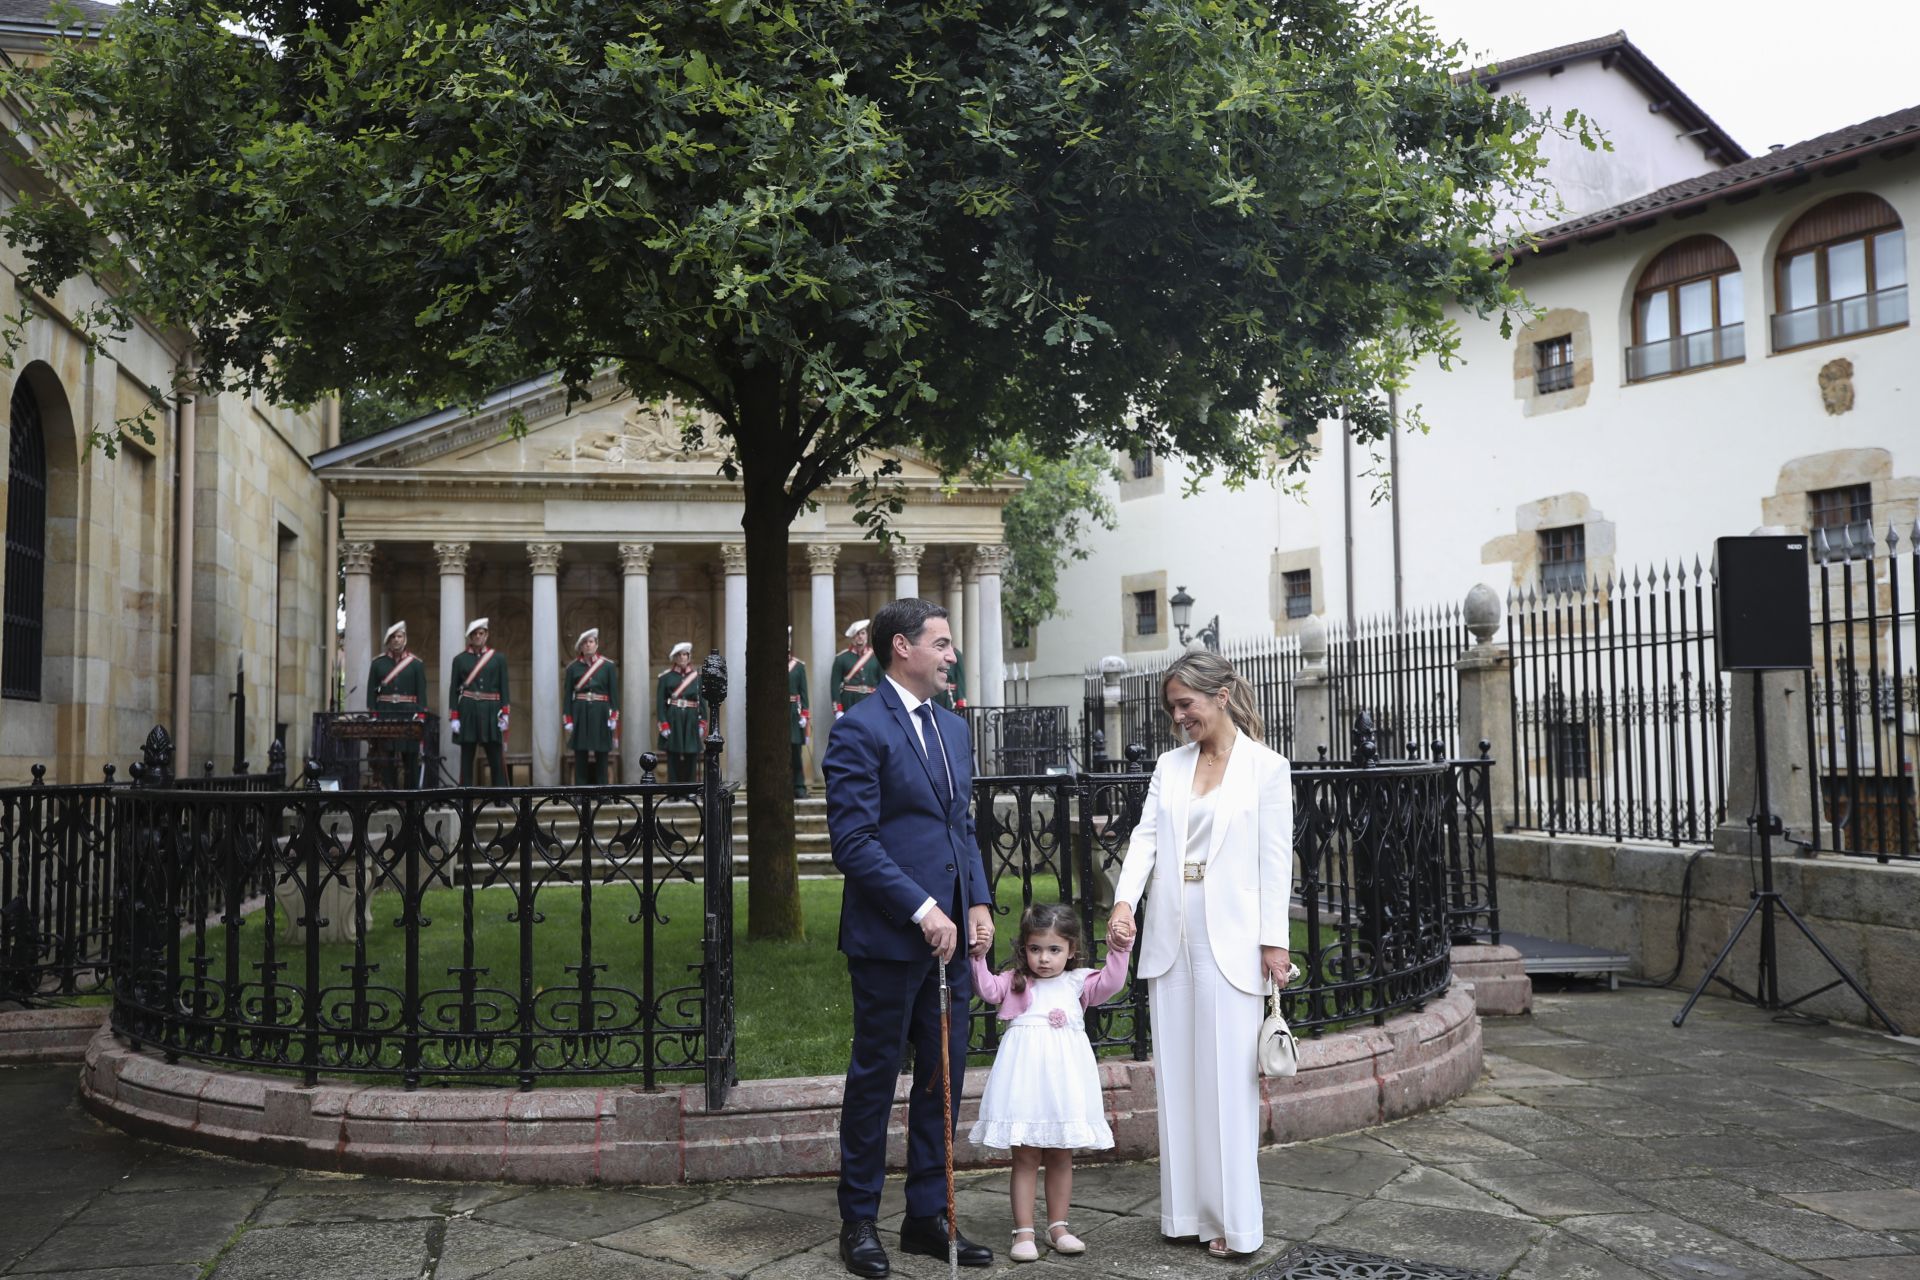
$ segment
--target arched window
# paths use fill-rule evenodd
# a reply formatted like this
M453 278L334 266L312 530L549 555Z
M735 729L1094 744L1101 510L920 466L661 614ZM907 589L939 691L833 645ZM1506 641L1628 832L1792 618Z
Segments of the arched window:
M45 445L37 399L23 378L16 382L10 408L8 495L5 553L4 629L0 633L0 697L38 701L41 692L47 516L47 474Z
M1637 382L1744 359L1743 290L1738 261L1727 243L1712 235L1695 235L1669 246L1649 263L1636 286L1633 313L1633 345L1627 350L1627 380Z
M1776 263L1777 305L1772 322L1775 351L1906 325L1908 318L1905 236L1898 216L1884 199L1869 193L1855 193L1830 199L1799 218L1781 243Z

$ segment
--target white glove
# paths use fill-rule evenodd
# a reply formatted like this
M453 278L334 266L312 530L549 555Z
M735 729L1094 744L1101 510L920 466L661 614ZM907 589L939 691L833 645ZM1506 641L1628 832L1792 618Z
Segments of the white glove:
M566 733L570 735L574 732L575 724L573 717L569 715L564 718L564 728Z
M451 717L449 722L453 733L457 735L460 731L461 723L460 717L456 715Z
M509 713L504 710L498 713L497 721L499 730L503 734L507 733L509 722Z

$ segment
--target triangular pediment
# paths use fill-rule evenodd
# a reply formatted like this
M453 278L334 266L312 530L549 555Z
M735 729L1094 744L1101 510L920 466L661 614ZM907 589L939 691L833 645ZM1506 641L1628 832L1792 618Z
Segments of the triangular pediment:
M595 382L590 398L566 408L564 390L542 386L516 396L502 396L470 413L436 415L413 430L394 433L374 447L359 449L357 457L316 460L324 469L345 466L357 474L401 470L419 474L514 475L525 477L659 477L679 480L722 479L719 469L728 452L717 417L676 400L639 402L609 378ZM878 458L897 457L905 481L939 481L939 471L911 451L886 451ZM514 414L524 422L524 432L515 432Z

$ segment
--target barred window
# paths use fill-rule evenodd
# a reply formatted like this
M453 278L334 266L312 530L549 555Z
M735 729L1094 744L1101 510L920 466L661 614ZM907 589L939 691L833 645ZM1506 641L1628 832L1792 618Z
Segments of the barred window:
M1548 594L1581 591L1587 582L1583 525L1539 530L1540 581L1542 590Z
M1863 546L1870 544L1873 537L1871 489L1867 483L1809 492L1809 530L1826 530L1829 541L1837 544L1842 541Z
M1538 392L1543 394L1570 389L1574 384L1574 374L1571 334L1535 343L1536 384Z
M1154 460L1153 455L1149 450L1132 455L1131 462L1133 479L1138 480L1151 478L1154 473Z
M1591 776L1591 742L1588 724L1578 721L1554 723L1549 744L1555 776L1564 779L1585 779Z
M40 700L44 628L44 595L47 519L47 477L45 444L37 399L23 378L15 383L10 409L8 501L5 546L4 624L0 636L0 698Z
M1158 634L1157 591L1148 590L1133 593L1135 606L1135 634L1139 636L1149 636Z
M1285 616L1290 619L1308 617L1312 611L1312 576L1310 570L1285 571L1283 578L1285 609Z

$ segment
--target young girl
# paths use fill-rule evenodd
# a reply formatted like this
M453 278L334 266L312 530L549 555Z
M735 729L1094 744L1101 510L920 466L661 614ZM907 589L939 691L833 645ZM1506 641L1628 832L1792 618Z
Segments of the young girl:
M1111 943L1103 968L1087 970L1080 921L1069 903L1033 904L1022 917L1012 965L1006 973L992 974L982 956L971 959L975 991L982 999L999 1007L999 1017L1006 1025L970 1138L976 1145L1012 1151L1011 1201L1015 1225L1010 1257L1020 1263L1039 1258L1033 1223L1038 1170L1045 1165L1049 1244L1058 1254L1084 1254L1086 1245L1068 1230L1073 1148L1102 1149L1113 1147L1113 1135L1105 1118L1099 1076L1084 1024L1084 1010L1118 991L1126 982L1129 947Z

